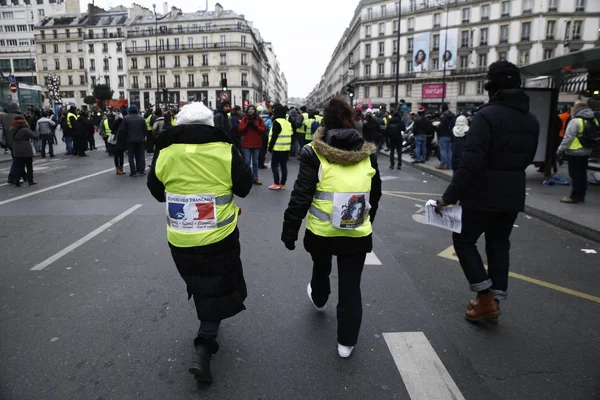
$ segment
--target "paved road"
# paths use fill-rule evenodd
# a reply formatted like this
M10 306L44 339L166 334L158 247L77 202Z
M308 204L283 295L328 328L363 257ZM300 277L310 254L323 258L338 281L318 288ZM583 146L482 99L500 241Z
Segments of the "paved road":
M84 159L62 156L54 160L37 160L36 187L0 186L0 212L2 247L0 290L0 400L59 399L345 399L597 399L600 395L600 341L598 315L600 308L600 246L521 214L513 235L512 271L517 274L510 282L510 299L504 303L500 326L468 324L462 317L470 292L452 250L450 233L420 224L422 203L442 192L446 183L410 168L400 171L382 169L385 192L375 226L375 249L365 269L363 283L364 319L359 343L351 360L342 360L336 354L335 315L332 305L324 316L315 314L304 290L310 275L310 258L301 246L290 253L279 240L282 217L290 192L269 192L265 186L255 188L248 198L238 201L244 212L240 220L244 268L249 289L248 310L222 324L221 349L212 365L216 381L211 387L198 386L186 369L197 324L192 302L187 302L183 280L178 276L165 241L164 208L147 193L144 179L115 175L106 153L99 151ZM297 162L291 161L291 177L297 174ZM267 184L270 174L262 170L262 180Z

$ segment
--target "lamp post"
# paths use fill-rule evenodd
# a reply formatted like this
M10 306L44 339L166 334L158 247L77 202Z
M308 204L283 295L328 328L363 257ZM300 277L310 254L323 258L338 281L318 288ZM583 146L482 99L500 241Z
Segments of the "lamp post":
M400 31L401 25L401 0L398 4L398 16L397 39L397 43L396 50L397 54L396 61L396 71L395 94L395 111L397 112L399 108L399 94L400 72L399 74L400 68L400 43L401 35Z
M446 77L447 63L445 60L445 55L447 51L448 35L448 27L449 7L449 3L447 0L446 5L446 17L445 38L444 53L442 54L443 70L443 93L441 107L444 105L446 97Z
M160 90L159 87L159 72L158 39L158 19L156 11L156 4L153 4L153 8L155 19L155 51L156 71L157 87L156 91L155 106L157 111L160 108L159 103Z

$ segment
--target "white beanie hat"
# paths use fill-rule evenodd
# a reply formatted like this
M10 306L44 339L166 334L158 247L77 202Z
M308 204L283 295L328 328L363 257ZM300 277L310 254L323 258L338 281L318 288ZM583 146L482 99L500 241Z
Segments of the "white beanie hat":
M214 126L213 114L211 110L205 106L202 102L194 102L183 106L177 115L177 126L182 125L200 124L205 125Z
M370 108L369 107L366 111L366 113L373 113L373 110Z

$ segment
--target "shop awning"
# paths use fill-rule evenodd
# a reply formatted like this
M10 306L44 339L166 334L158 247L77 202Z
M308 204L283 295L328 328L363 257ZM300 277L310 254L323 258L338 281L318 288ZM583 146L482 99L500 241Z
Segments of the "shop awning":
M569 77L563 80L560 87L560 93L577 93L586 91L588 87L588 73L585 73Z

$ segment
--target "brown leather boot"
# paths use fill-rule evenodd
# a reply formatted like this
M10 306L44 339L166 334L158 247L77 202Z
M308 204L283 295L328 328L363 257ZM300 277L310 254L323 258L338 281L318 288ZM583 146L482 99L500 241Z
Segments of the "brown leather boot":
M495 300L492 291L487 293L483 293L479 295L477 300L471 300L469 303L469 307L474 306L474 308L466 312L465 317L470 321L476 321L485 320L492 323L497 322L498 317L501 313L498 301Z
M468 305L468 310L474 310L477 306L479 303L478 299L472 299L474 300L469 300ZM497 324L498 322L498 315L494 316L493 316L488 319L487 318L487 322L493 324ZM498 300L494 300L498 303L499 305L499 301Z

